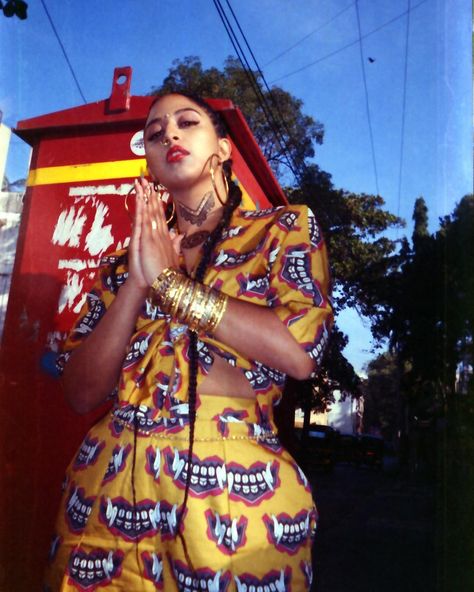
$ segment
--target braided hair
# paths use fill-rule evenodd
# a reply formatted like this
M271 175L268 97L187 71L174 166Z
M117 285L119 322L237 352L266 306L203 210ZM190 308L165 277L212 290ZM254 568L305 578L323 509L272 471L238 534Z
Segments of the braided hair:
M192 471L196 412L197 382L199 361L198 346L198 337L196 331L189 331L189 373L188 396L189 420L189 440L187 462L188 466L183 503L178 518L177 533L183 545L184 552L189 566L193 569L192 562L189 556L186 543L182 531L182 521L187 507ZM234 211L241 204L242 193L239 187L232 179L232 162L228 160L223 163L223 172L226 178L229 189L227 200L224 205L222 217L207 239L203 246L203 252L194 277L196 282L203 282L208 267L212 259L214 249L222 237L224 231L228 227ZM228 135L225 126L219 115L201 98L190 94L176 93L188 98L201 107L208 115L219 138L223 138Z
M189 442L187 462L188 466L183 504L179 514L177 531L179 537L182 542L187 561L192 566L187 550L186 544L181 529L182 521L187 505L192 471L194 438L196 415L197 379L198 373L198 340L197 333L189 330L189 378L188 395L189 417ZM228 227L234 210L240 205L242 195L241 189L231 180L231 162L227 160L224 164L224 173L228 179L229 189L228 198L224 206L223 216L204 244L203 253L195 274L195 281L203 282L207 268L212 258L214 248L221 238L224 230Z

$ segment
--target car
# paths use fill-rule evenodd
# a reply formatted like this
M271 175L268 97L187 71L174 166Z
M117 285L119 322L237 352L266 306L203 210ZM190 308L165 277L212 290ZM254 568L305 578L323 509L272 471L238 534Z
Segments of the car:
M296 435L300 445L298 457L302 465L308 467L316 467L321 468L329 472L333 470L336 459L336 449L338 432L329 426L314 424L310 424L306 441L303 441L303 432L302 428L296 429Z
M380 437L367 434L360 434L358 437L359 442L358 451L358 464L365 465L378 470L382 468L384 452L384 440Z
M359 462L359 440L356 435L348 434L340 434L337 440L337 462L356 464Z

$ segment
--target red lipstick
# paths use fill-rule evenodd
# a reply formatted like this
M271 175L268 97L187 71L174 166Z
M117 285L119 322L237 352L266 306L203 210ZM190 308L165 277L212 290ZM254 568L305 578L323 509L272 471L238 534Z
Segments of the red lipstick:
M187 155L190 153L179 145L173 145L168 151L166 155L166 159L168 163L178 162L179 161Z

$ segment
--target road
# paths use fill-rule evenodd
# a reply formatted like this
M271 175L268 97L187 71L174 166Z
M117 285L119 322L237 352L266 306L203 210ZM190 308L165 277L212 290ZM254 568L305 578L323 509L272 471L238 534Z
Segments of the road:
M436 592L435 537L436 533L434 484L418 479L401 478L392 459L385 459L384 467L381 471L338 464L330 475L318 469L308 471L320 517L315 543L313 592Z

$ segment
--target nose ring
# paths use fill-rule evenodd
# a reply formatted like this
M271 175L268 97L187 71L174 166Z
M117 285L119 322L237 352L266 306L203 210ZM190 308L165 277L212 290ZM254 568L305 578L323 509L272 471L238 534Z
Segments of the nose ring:
M170 139L166 138L167 139L164 139L161 143L163 146L168 147L171 143Z

